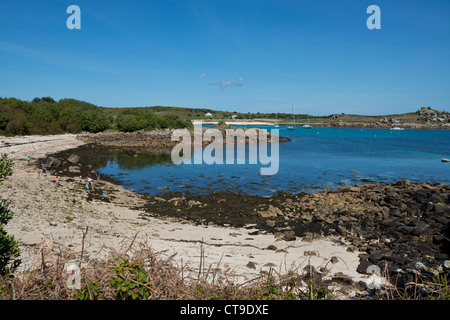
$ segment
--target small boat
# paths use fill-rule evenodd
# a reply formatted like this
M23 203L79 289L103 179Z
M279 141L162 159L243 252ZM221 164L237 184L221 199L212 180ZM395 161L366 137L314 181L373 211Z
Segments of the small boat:
M444 162L450 162L450 159L444 158L442 158L441 161Z
M277 113L276 115L275 128L278 128L279 126L278 122L277 121Z
M393 127L389 129L391 130L395 130L399 131L404 130L404 128L398 127Z
M286 128L289 130L295 130L295 125L294 127L295 121L293 111L293 104L292 107L292 124Z
M303 125L302 127L305 129L312 129L312 126L310 126L309 121L309 111L308 114L308 120L307 124Z

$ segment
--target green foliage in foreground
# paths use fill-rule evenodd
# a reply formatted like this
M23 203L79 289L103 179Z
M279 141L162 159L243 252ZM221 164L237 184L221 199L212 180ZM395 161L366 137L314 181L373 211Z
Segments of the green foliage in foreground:
M4 227L13 216L13 213L9 210L8 203L0 197L0 275L5 276L9 271L13 270L19 266L20 262L17 258L20 252L19 248L19 244L15 241L13 236L7 234ZM6 177L12 175L12 167L13 161L8 158L6 154L2 154L0 158L0 185Z

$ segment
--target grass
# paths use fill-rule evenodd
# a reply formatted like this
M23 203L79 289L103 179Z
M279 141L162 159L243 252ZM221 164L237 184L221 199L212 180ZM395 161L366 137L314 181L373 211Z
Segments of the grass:
M244 283L237 284L230 280L229 275L219 272L220 262L209 266L205 265L202 252L197 268L174 263L176 254L166 257L163 252L154 252L148 243L136 243L135 238L122 241L118 247L111 250L101 259L87 255L84 241L88 233L87 227L80 244L72 247L46 241L27 249L27 253L33 260L26 270L17 271L0 279L0 300L144 300L148 299L163 300L325 300L342 299L339 289L331 290L328 283L317 277L315 271L301 272L292 269L284 274L279 273L272 269ZM386 271L383 275L392 285L370 292L369 298L380 300L450 300L450 293L447 277L442 275L433 281L427 283L418 278L413 282L401 287L396 284ZM369 295L362 295L360 299L367 299Z
M68 247L64 245L47 241L27 249L27 254L34 258L26 270L18 271L0 279L0 300L143 300L147 299L166 300L300 300L311 299L318 300L331 298L332 294L320 281L292 271L284 275L278 273L273 269L242 284L237 284L230 280L229 276L218 271L220 263L208 266L201 257L197 269L187 265L178 266L174 261L175 255L165 257L163 252L155 253L147 243L138 243L133 239L129 239L100 259L87 256L84 241L88 233L87 228L83 233L83 240L78 246ZM79 277L75 277L73 270L78 271Z

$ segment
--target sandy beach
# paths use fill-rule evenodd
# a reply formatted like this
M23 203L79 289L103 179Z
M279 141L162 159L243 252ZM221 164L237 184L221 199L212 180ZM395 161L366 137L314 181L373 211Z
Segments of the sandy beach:
M10 208L16 214L7 226L7 230L22 246L22 268L27 271L33 264L32 258L27 249L45 242L62 244L75 250L80 248L84 232L84 249L89 256L100 258L126 241L145 242L156 252L160 252L168 257L175 255L173 261L180 266L185 265L198 270L202 256L204 269L216 268L224 278L235 283L242 283L258 277L260 273L271 270L281 273L286 273L293 270L301 272L309 264L318 269L322 267L330 270L329 276L349 276L356 282L368 278L356 271L359 262L358 251L347 250L348 246L337 239L325 238L312 241L298 238L294 241L285 241L263 231L259 232L250 225L243 228L229 228L213 226L199 226L162 219L151 218L141 219L139 210L131 209L142 200L139 195L113 184L102 181L94 181L94 189L98 183L106 190L111 190L116 196L109 202L94 200L88 201L84 184L61 176L61 186L56 188L54 175L42 176L33 161L48 154L82 145L84 143L74 135L67 134L53 136L1 137L0 142L0 153L6 153L14 160L13 173L0 188L1 197L10 201ZM26 160L27 156L32 157L29 164Z

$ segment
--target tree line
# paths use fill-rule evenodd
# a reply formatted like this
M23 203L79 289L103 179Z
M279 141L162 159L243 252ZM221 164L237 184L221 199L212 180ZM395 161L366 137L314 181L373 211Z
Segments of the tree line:
M125 132L131 132L139 130L148 130L172 128L192 128L192 123L181 118L177 115L168 114L161 116L157 116L148 108L123 108L117 116L108 115L99 107L90 103L74 99L62 99L57 101L50 97L34 98L31 102L13 98L0 98L0 135L14 136L19 135L39 135L88 132L95 133L110 129Z

